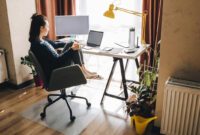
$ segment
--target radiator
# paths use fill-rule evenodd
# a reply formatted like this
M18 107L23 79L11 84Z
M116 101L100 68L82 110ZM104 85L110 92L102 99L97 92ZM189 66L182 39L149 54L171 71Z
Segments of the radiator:
M5 56L5 51L1 49L0 50L0 83L2 83L8 80L8 75L6 63Z
M164 97L162 114L161 125L161 133L163 134L176 135L200 135L200 83L189 81L171 78L166 82L164 93Z

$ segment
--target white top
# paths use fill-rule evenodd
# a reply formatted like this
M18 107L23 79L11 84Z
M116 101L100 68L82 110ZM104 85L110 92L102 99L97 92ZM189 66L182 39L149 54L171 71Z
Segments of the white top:
M145 50L151 45L145 44L147 45L141 45L140 48L138 48L135 52L131 53L125 53L123 49L122 48L121 52L117 53L113 53L113 51L112 50L108 51L106 51L103 49L101 49L98 47L90 49L84 49L84 48L82 49L83 53L90 54L98 55L107 56L121 58L131 59L135 59L139 56L144 52L145 52ZM113 49L115 49L114 47Z
M121 49L120 53L118 50L119 53L115 53L118 52L114 50L116 50L120 48L120 47L115 44L111 42L105 42L101 44L100 47L90 47L86 46L82 48L82 52L86 54L90 54L97 55L113 57L120 58L131 59L135 59L143 53L144 53L147 48L151 46L148 44L141 44L139 48L137 48L137 50L135 52L131 53L126 53L125 54L124 49L128 49L126 48L121 48ZM64 41L65 42L69 41L69 38L63 38L65 39L60 39L60 41ZM111 50L109 49L104 49L107 48L112 48ZM83 43L81 44L85 44L87 43ZM85 48L87 49L84 49ZM109 51L106 51L107 50Z

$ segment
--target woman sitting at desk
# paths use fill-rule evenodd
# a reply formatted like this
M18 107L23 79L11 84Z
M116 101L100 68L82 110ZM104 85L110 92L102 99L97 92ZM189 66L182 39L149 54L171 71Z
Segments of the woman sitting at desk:
M29 40L31 44L30 50L34 53L44 69L45 75L49 78L50 75L52 71L53 70L60 67L67 66L71 65L73 61L74 64L79 64L84 74L87 79L98 79L99 77L100 76L95 73L91 72L86 69L83 62L83 56L81 51L80 50L80 44L76 42L67 44L67 46L65 42L54 42L46 38L46 39L43 37L47 36L49 29L49 24L45 16L37 14L32 14L34 15L30 18L32 19L31 24L29 35ZM55 49L56 49L64 46L66 46L65 47L62 53L60 54L59 55Z

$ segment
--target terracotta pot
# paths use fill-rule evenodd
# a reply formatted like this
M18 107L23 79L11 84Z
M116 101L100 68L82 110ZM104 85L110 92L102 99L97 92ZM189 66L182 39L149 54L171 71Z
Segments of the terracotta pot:
M137 99L137 95L136 94L132 94L126 101L126 102L130 102L138 100Z
M43 86L43 83L41 77L37 75L38 76L33 76L34 78L35 85L36 87L41 86Z

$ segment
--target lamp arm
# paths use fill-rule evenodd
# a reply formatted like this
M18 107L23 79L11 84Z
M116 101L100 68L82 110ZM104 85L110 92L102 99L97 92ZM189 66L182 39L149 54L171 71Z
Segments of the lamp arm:
M115 10L119 10L127 13L134 14L134 15L142 17L143 15L143 13L140 13L135 11L129 10L122 8L116 7Z
M142 17L143 21L142 22L142 44L146 44L145 37L146 22L146 20L147 14L145 13L140 13L135 11L129 10L122 8L116 7L115 10L118 10L131 14L141 17Z

